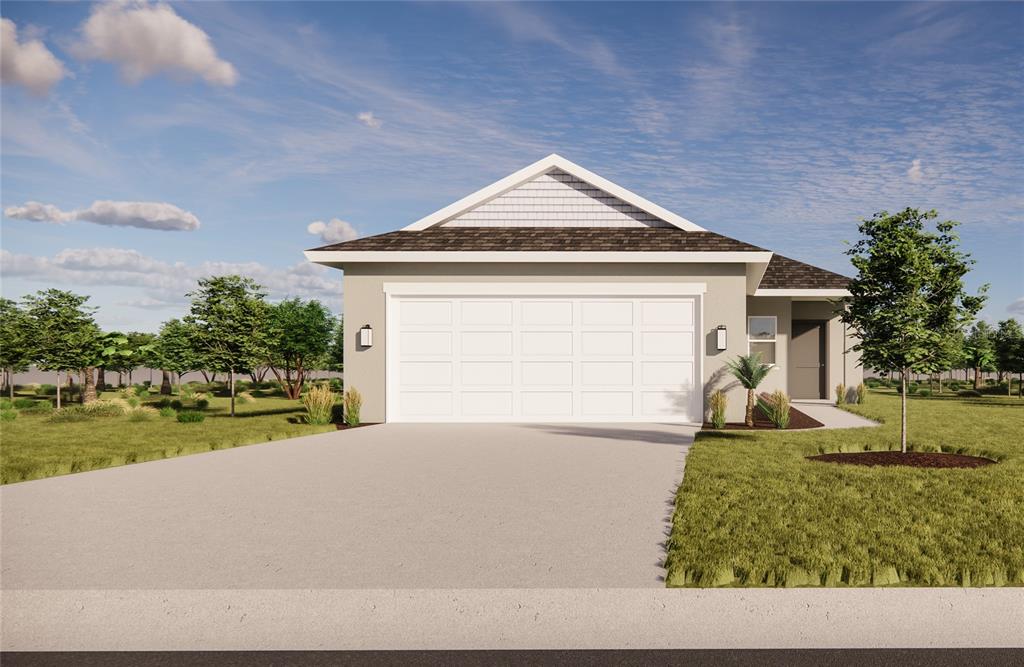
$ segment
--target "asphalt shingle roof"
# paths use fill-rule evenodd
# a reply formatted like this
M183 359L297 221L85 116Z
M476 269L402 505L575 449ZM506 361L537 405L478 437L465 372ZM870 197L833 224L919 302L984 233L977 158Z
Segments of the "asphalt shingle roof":
M774 254L758 287L762 289L847 289L850 280L848 277L795 260L778 254Z

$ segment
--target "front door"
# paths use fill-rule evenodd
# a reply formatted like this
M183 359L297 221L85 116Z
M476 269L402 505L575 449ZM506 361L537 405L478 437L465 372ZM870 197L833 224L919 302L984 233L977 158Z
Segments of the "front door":
M792 339L790 353L790 393L793 399L823 399L828 397L826 383L826 321L793 320L792 325Z

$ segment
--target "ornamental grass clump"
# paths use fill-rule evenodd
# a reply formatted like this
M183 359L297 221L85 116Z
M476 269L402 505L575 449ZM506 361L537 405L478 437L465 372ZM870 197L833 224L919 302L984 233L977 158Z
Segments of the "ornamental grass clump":
M778 429L784 429L788 428L790 420L790 399L787 394L780 390L776 390L766 397L759 398L758 402L758 406L767 417L772 424Z
M314 386L302 396L301 400L307 412L306 419L307 423L317 425L330 424L334 404L336 400L336 396L328 384L320 384Z
M836 394L836 405L839 406L846 404L847 390L845 384L841 383L836 386L835 390Z
M726 395L722 390L717 390L711 394L709 401L711 412L711 423L714 429L720 429L724 428L726 421L725 413L727 408L728 400Z
M360 413L362 402L362 397L359 391L352 387L344 393L343 401L346 424L351 427L359 426L360 422Z
M176 419L180 423L199 423L203 422L205 418L205 414L193 411L185 411L177 413Z
M867 392L868 394L866 385L862 382L857 386L856 391L856 403L862 405L866 402Z

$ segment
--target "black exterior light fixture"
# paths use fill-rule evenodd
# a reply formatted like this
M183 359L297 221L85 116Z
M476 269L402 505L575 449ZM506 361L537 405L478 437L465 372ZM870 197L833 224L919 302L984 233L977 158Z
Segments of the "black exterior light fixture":
M365 324L359 330L359 345L364 348L368 348L372 347L373 341L373 332L370 324Z
M727 330L725 325L718 325L716 329L716 347L718 351L723 351L727 349Z

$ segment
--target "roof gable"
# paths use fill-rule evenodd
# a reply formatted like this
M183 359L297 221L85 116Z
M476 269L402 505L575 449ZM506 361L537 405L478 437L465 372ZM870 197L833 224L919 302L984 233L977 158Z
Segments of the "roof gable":
M701 227L587 170L556 154L552 154L404 228L405 231L419 231L436 226L513 226L514 220L507 215L520 212L508 209L519 206L538 207L542 210L523 210L529 217L529 226L538 226L538 213L542 215L540 226L647 226L675 227L688 231L705 231ZM556 194L549 199L558 201L532 203L539 198L542 190ZM570 213L581 213L576 219ZM524 203L520 199L529 199L531 203ZM575 210L580 205L586 210Z

